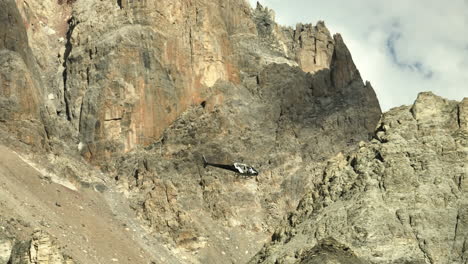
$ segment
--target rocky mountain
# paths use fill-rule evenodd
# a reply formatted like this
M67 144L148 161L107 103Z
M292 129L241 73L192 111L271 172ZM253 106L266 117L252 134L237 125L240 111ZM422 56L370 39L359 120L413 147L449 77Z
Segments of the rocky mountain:
M0 261L11 263L233 263L280 261L314 263L328 257L332 260L376 261L374 254L380 254L382 261L392 260L391 236L385 230L374 245L388 248L371 248L359 232L373 233L378 226L370 223L373 218L364 218L368 225L338 222L334 225L324 224L325 231L311 238L312 227L297 229L296 225L315 225L322 213L335 220L327 205L341 213L349 205L352 214L360 215L372 205L364 191L368 180L390 191L393 181L382 182L380 172L391 155L380 148L390 145L390 118L396 111L385 114L376 130L382 112L370 82L364 83L341 36L331 35L323 22L284 27L275 22L273 11L259 4L253 9L246 1L196 0L157 1L135 0L102 1L94 0L2 0L0 4L0 149L3 154L0 160ZM413 123L406 128L403 118L395 119L404 135L445 131L452 133L454 164L442 160L445 148L432 154L438 168L451 167L450 177L464 178L464 126L466 117L464 105L423 94L411 109ZM397 226L406 236L401 235L401 246L414 245L400 254L402 261L433 261L445 251L435 251L423 243L443 243L423 238L410 239L416 232ZM203 168L202 156L215 163L246 162L261 171L257 177L243 177L217 168ZM388 206L368 217L388 217L382 213L414 204L406 191L392 192L388 198L372 201L375 206ZM415 136L411 146L400 140L394 144L422 154L429 147ZM421 234L436 225L452 228L445 222L429 220L419 225ZM418 197L434 193L430 185L410 190ZM462 187L450 207L458 208L462 224ZM464 233L460 231L456 252L463 254ZM360 208L350 201L363 196ZM314 252L326 252L325 257L317 259ZM413 188L405 180L398 179L407 189ZM426 173L427 167L407 177ZM421 123L429 129L413 130ZM394 152L395 164L402 163Z
M68 140L67 144L77 146L84 157L96 163L129 151L138 146L147 146L160 139L165 129L190 107L212 99L208 103L209 109L222 104L223 94L213 94L215 84L223 81L250 89L254 95L259 79L266 66L281 63L313 73L322 70L321 77L307 79L310 92L323 100L319 103L328 106L332 100L323 99L353 89L353 103L368 104L371 110L366 128L372 127L380 110L370 85L363 86L362 81L340 36L332 38L323 23L313 25L298 25L296 29L284 28L276 25L272 11L259 5L254 11L245 1L160 1L156 3L145 1L47 1L2 1L3 40L2 87L4 120L18 122L26 119L41 123L44 129L32 127L16 133L42 148L53 143L41 141ZM25 79L20 84L16 79Z
M375 138L368 143L362 142L359 149L347 155L339 154L330 160L320 175L316 174L314 187L301 201L296 212L289 215L283 225L274 234L271 241L249 263L467 263L468 253L466 246L468 236L468 194L467 169L468 153L467 98L460 102L446 100L431 93L421 93L413 105L395 108L384 114L377 129Z

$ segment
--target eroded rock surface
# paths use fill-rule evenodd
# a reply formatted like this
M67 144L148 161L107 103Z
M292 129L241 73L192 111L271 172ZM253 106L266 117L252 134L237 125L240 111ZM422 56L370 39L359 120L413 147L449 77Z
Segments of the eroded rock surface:
M193 1L107 1L91 0L69 1L21 1L5 0L1 4L7 12L1 14L1 36L6 36L0 51L0 103L5 106L0 113L0 139L18 152L28 152L54 176L51 180L68 187L79 195L93 190L104 195L94 199L101 202L117 188L126 196L132 208L143 222L141 236L151 241L130 250L127 243L121 246L136 262L159 253L158 260L173 263L189 261L196 263L242 263L251 258L271 236L281 219L295 209L300 199L314 187L314 176L330 155L355 148L357 142L370 138L381 115L380 107L370 83L364 83L341 36L331 36L324 23L297 25L295 29L276 25L273 11L258 4L253 10L246 1L197 0ZM202 168L201 155L217 163L245 162L253 165L262 172L258 177L245 179L224 171ZM95 258L109 261L110 249L104 247L106 254L93 252ZM122 209L106 199L116 218ZM101 168L103 173L99 178L86 161ZM79 256L80 247L70 244L72 254ZM59 237L60 242L68 245L70 241ZM167 249L149 250L164 245ZM133 256L141 249L141 256Z
M28 241L20 241L16 242L12 248L10 258L7 263L16 264L72 264L76 263L68 256L63 256L58 247L54 242L50 236L46 233L40 230L36 230L32 235L32 239Z
M4 129L13 134L22 141L35 147L41 149L47 145L46 140L46 132L44 128L44 121L42 102L43 87L39 75L39 71L35 62L34 55L29 45L27 33L21 16L15 1L2 1L0 4L0 22L1 26L0 31L0 108L0 124Z
M177 245L197 253L201 262L210 261L214 255L221 262L245 262L268 237L282 217L295 208L299 200L309 187L312 180L310 173L321 166L316 163L339 151L352 148L356 142L367 139L374 129L380 115L380 110L371 86L363 83L354 65L341 54L350 54L342 44L345 51L337 53L331 61L333 68L321 70L314 74L306 73L299 67L286 64L267 64L250 79L247 73L241 85L219 80L207 93L206 100L198 106L190 108L165 131L161 140L148 147L124 155L114 163L106 165L106 170L112 173L133 202L141 217L147 220L154 230L169 238ZM241 161L253 164L261 173L258 177L250 179L239 178L231 173L214 169L205 169L201 166L202 154L212 162L225 163ZM335 71L347 72L339 77L334 76ZM247 254L234 254L238 250ZM343 80L335 83L333 78ZM336 42L342 41L337 35ZM223 251L227 255L218 255Z
M380 108L371 84L364 83L341 36L331 36L323 22L286 27L276 24L273 11L260 5L253 9L244 1L193 0L189 1L5 0L0 5L0 140L27 158L2 147L0 207L2 223L19 219L13 233L0 232L0 261L14 263L72 263L61 253L63 248L74 259L87 262L170 263L256 263L467 263L466 247L468 222L466 188L468 101L452 102L426 92L420 95L413 106L396 108L384 115L379 124ZM201 166L202 155L217 163L246 162L261 171L259 177L243 178L226 171ZM44 167L37 169L24 164L29 158ZM35 227L47 228L47 233L40 231L29 237Z
M307 253L320 244L322 240L332 238L355 254L361 260L370 263L465 263L468 259L468 252L465 247L467 239L468 186L466 182L468 154L468 131L461 121L466 113L464 106L466 100L460 102L450 101L429 93L421 93L413 106L395 108L384 114L376 131L376 138L368 143L361 142L359 150L347 156L341 154L330 160L324 170L315 175L314 187L299 204L296 212L290 215L284 225L275 232L270 243L249 263L300 263L308 258ZM341 253L333 256L338 259Z
M71 1L4 1L5 41L2 76L3 103L6 107L2 118L10 121L28 118L36 127L24 129L37 135L30 136L29 143L40 145L58 139L79 150L89 160L99 163L140 146L146 146L160 139L165 129L187 109L204 101L211 95L210 90L218 81L227 81L236 85L254 86L266 65L286 63L291 66L298 66L305 72L331 71L331 78L321 78L317 93L326 94L331 86L341 89L354 80L362 82L349 54L340 37L333 38L321 21L316 25L299 25L294 29L276 25L273 11L258 5L253 11L246 1L216 1L212 0L152 2L144 1L97 1L93 0ZM372 119L368 123L373 123L380 109L370 86L365 93L354 92L356 97L363 94L371 101ZM222 104L222 93L214 104ZM6 59L14 54L17 58Z

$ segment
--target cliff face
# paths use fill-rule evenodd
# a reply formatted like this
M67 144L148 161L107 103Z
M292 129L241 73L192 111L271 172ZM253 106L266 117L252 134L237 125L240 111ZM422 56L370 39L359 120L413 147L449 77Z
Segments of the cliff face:
M208 263L218 259L218 263L244 262L254 255L275 229L282 218L295 209L299 201L314 185L313 175L325 165L324 160L340 151L348 152L357 142L371 138L381 113L379 105L370 83L364 83L341 36L331 36L324 23L297 25L295 29L276 25L273 11L259 5L252 10L246 1L199 0L187 1L107 1L89 0L67 1L7 1L0 2L1 35L0 48L0 139L19 152L32 152L31 158L61 178L73 183L73 192L84 193L92 186L103 195L94 199L108 203L115 216L123 213L108 200L118 190L137 214L147 232L140 231L155 245L165 244L169 249L156 251L171 263L184 262L179 256L192 256L193 262ZM217 163L241 161L254 165L261 173L257 178L243 179L228 172L200 167L202 155ZM79 260L90 260L78 253L76 246L71 246L70 255ZM138 249L154 257L139 241L131 253ZM101 169L103 174L98 176L83 159ZM90 236L91 245L99 245L98 238ZM95 182L105 181L105 188Z
M27 241L18 241L12 246L11 251L11 256L0 260L4 262L1 263L22 264L45 263L50 264L74 264L75 262L70 258L66 256L63 256L58 247L54 242L49 235L44 232L40 230L36 230L33 234L31 240Z
M466 124L467 99L461 102L449 101L429 93L421 93L413 106L395 108L384 114L376 131L376 137L369 143L361 142L359 150L346 155L340 154L330 160L324 170L315 175L315 181L311 190L300 203L296 212L289 215L286 222L274 233L271 241L250 263L323 263L327 260L337 263L466 263L468 255L466 248L468 216L467 154L468 140L468 128ZM353 255L354 260L343 258L343 254Z
M43 96L42 85L41 81L38 77L39 73L32 51L28 44L28 38L23 21L14 1L1 1L0 6L2 12L0 12L0 22L2 26L0 30L0 105L1 109L0 118L2 125L6 125L6 130L13 130L22 141L40 148L46 145L45 140L46 134L42 123L41 116L42 111L41 106Z
M254 26L248 19L249 8L246 3L236 1L219 3L211 1L159 1L154 3L147 1L130 2L122 1L118 7L116 2L90 2L82 1L75 4L72 22L74 26L69 38L70 52L66 57L65 104L69 119L80 132L79 139L83 147L83 154L95 159L112 153L128 151L139 145L147 145L159 139L164 129L191 105L198 104L203 100L203 93L217 81L222 80L239 83L239 70L233 59L233 51L229 39L230 35L255 32ZM91 4L96 13L88 12ZM236 11L228 15L227 10Z
M341 36L331 36L323 22L286 27L275 24L273 11L258 5L254 10L244 1L199 0L181 1L8 0L0 2L0 136L2 143L0 161L0 261L11 263L160 263L268 263L465 263L467 231L466 177L468 101L452 102L428 93L421 94L413 106L393 109L380 119L380 108L370 83L364 83ZM222 170L202 167L203 154L211 163L247 162L260 171L259 177L243 178Z
M227 81L237 85L248 83L262 72L265 66L274 63L286 63L293 66L298 65L306 72L314 73L320 70L331 70L331 82L336 89L344 88L354 80L361 81L358 73L341 38L336 43L322 23L315 26L299 24L295 30L276 25L272 11L259 5L253 12L245 1L171 1L154 3L147 1L63 1L55 2L49 0L37 3L5 1L4 16L6 45L4 49L19 56L26 65L14 67L17 73L4 69L5 81L4 87L10 87L9 92L5 90L5 100L19 100L18 114L26 114L40 120L39 113L42 109L49 138L69 139L71 144L76 144L84 156L95 161L108 158L116 153L128 152L138 146L146 146L159 139L163 131L183 112L190 106L199 104L209 96L209 89L218 81ZM372 111L370 124L374 124L379 107L372 90L368 88L363 94L372 103L369 107ZM14 97L20 89L7 83L9 79L23 79L29 90ZM326 84L318 88L316 93L323 94L331 86ZM27 78L14 78L16 74L23 74ZM12 63L5 63L5 67L12 67Z
M106 165L106 170L112 173L123 190L127 192L139 215L148 222L152 229L173 241L174 245L197 254L197 258L203 263L216 259L220 262L244 262L263 244L283 216L294 209L311 182L310 172L318 168L317 161L366 139L373 131L380 115L380 111L371 86L363 83L340 36L332 38L321 22L316 26L298 26L297 32L307 31L311 34L325 34L327 43L332 51L317 50L318 54L329 54L329 60L318 61L314 72L308 73L298 67L297 54L301 49L295 38L296 30L279 27L273 22L270 11L258 6L252 15L256 25L258 35L235 35L231 37L239 70L240 83L220 79L211 87L205 91L202 103L191 108L178 118L163 134L161 140L141 150L128 153L114 163ZM242 179L224 171L202 168L200 163L203 153L211 162L224 163L243 161L253 164L262 173L257 179ZM322 42L310 36L302 42Z

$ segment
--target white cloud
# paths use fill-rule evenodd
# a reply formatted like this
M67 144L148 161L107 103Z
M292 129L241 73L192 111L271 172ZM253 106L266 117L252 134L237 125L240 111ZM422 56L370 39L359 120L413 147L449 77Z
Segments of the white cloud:
M340 0L321 1L317 0L264 0L259 3L275 10L278 23L292 26L299 22L314 23L319 20L324 20L330 31L341 33L363 78L371 81L384 111L403 104L411 104L420 91L431 91L446 98L458 100L468 96L468 35L466 34L468 26L468 1L462 0L441 1L437 0L397 0L393 1L367 0L344 1ZM249 0L255 7L256 1Z

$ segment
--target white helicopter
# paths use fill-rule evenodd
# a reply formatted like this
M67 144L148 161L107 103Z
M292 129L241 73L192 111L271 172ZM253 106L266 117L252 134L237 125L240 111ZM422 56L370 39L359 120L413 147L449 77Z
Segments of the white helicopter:
M239 163L233 163L232 165L226 164L219 164L211 163L207 162L207 161L204 155L203 156L203 165L205 169L208 166L210 166L232 171L238 174L246 176L256 176L260 173L259 172L251 166L245 164Z

